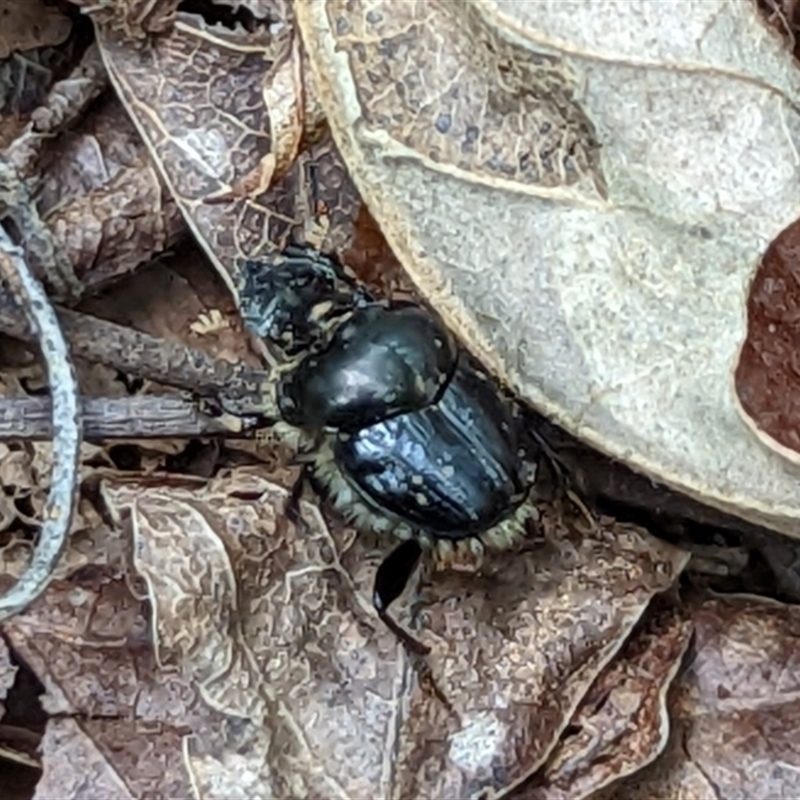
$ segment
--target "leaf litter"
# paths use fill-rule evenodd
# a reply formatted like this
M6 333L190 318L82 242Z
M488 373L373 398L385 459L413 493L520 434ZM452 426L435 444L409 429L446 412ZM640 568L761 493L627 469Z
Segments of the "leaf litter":
M479 576L426 576L416 616L401 615L433 648L429 675L448 702L445 706L370 609L371 575L387 545L326 524L316 505L305 505L306 535L280 523L287 490L265 479L263 468L226 470L210 481L103 478L102 496L113 525L73 534L73 551L44 601L5 625L11 643L48 687L43 703L49 714L125 718L182 727L183 766L202 797L293 796L368 796L377 789L381 796L462 796L494 784L499 790L534 769L551 750L589 685L621 646L653 594L671 585L687 556L633 528L570 529L564 519L542 520L548 537L513 556L500 557ZM207 738L197 715L222 715L231 733ZM137 797L133 776L124 778L132 797ZM133 576L142 576L138 588L128 584ZM157 791L170 796L165 783Z
M605 794L713 796L719 787L791 795L792 640L796 623L792 607L759 598L683 599L673 592L688 555L641 529L583 511L564 498L538 500L532 535L517 552L489 557L477 575L438 573L429 563L399 606L399 619L433 647L427 666L411 661L371 611L373 573L390 543L354 534L315 502L303 504L304 528L288 525L283 511L294 474L284 453L258 441L217 447L203 478L168 471L185 442L122 443L132 460L126 470L117 444L82 445L82 489L68 553L46 595L25 613L4 624L0 641L0 696L14 686L10 652L40 679L48 722L40 746L42 775L34 797L467 797L490 791L530 798ZM183 231L163 184L112 98L102 100L82 122L86 131L59 139L70 160L49 160L45 182L54 211L46 217L56 236L89 232L88 240L63 240L72 261L102 285L128 272L141 272L84 303L93 313L204 348L223 359L255 359L223 284L190 247L142 271L140 266L179 241ZM21 573L46 493L48 445L1 445L0 590ZM82 392L150 392L154 385L130 386L111 370L81 365ZM33 366L3 373L3 394L25 393ZM131 202L131 226L114 220L114 197ZM736 737L734 758L721 751L723 733ZM169 3L147 23L168 27ZM128 154L108 152L108 142L125 145Z

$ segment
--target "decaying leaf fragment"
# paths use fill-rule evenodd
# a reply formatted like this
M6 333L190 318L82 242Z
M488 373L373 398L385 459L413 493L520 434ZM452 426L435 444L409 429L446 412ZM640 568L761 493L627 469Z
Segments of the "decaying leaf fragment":
M193 678L209 705L234 717L253 719L257 728L248 770L255 772L250 789L259 796L370 795L381 772L386 740L392 738L396 706L407 671L393 636L375 623L367 595L354 592L353 578L340 562L339 548L313 505L305 508L309 530L301 539L292 532L277 534L277 523L288 494L258 475L236 470L217 477L204 490L182 491L129 485L107 486L106 494L112 507L131 508L137 568L147 576L156 620L160 620L156 645L160 662L170 662ZM193 774L204 775L216 761L223 765L234 757L235 742L210 743L201 735L192 739L189 767ZM240 796L238 769L230 772L231 784L217 784L213 767L201 792L206 797ZM217 554L217 567L209 571L204 559L190 557L187 546L197 553ZM173 559L169 573L161 569L165 559ZM190 527L192 543L188 546L186 526ZM195 616L179 613L194 608Z
M591 796L616 780L635 773L658 757L667 743L670 727L666 698L668 690L679 669L692 633L692 624L676 606L664 604L650 610L617 656L598 677L583 699L558 745L539 774L513 800L577 800Z
M750 288L747 307L748 317L747 339L743 344L736 369L736 390L745 418L765 444L794 461L800 460L800 407L798 387L800 376L798 321L800 317L800 288L797 277L800 266L800 224L794 223L786 229L772 242L761 260Z
M181 768L180 755L182 732L161 724L121 719L105 720L101 719L79 720L67 717L50 720L41 745L45 768L33 800L44 800L55 797L77 800L90 797L112 797L116 800L140 800L148 798L188 797L190 786Z
M6 59L12 52L57 45L65 41L72 30L72 21L56 8L40 0L26 0L22 3L17 0L0 0L0 19L2 23L0 30L0 59Z
M58 574L41 600L24 613L4 623L3 629L16 653L30 666L46 688L40 700L50 716L41 746L43 775L34 797L79 799L88 797L157 798L192 797L191 783L181 760L182 738L193 729L217 730L225 723L199 700L196 689L177 672L158 669L149 634L149 610L129 569L130 542L98 521L94 527L74 533Z
M0 444L0 484L4 490L0 499L0 534L4 535L4 545L0 550L0 592L10 586L14 579L20 576L25 563L30 557L31 542L26 530L37 525L37 521L43 517L47 494L47 477L52 459L52 445L48 442L25 443L13 442ZM78 497L71 524L70 537L80 536L101 524L97 510L83 497ZM102 449L94 445L83 443L81 447L80 480L88 479L103 460ZM58 565L54 573L59 578L72 562L68 559L77 552L75 546L69 546L66 553L64 566Z
M111 28L120 32L134 40L142 41L149 35L156 34L168 29L174 21L176 10L180 0L73 0L77 5L86 6L96 19Z
M119 102L113 97L95 106L91 115L47 147L41 161L42 181L40 211L57 244L65 253L76 273L87 288L94 288L128 273L174 245L185 232L185 225L174 201L167 193L147 152Z
M304 505L305 531L280 523L287 492L253 470L236 469L194 488L109 482L103 491L122 524L129 508L137 571L146 577L153 611L158 662L182 671L195 682L205 702L219 712L251 723L231 740L206 741L196 734L187 742L188 766L204 797L257 796L466 796L476 791L508 788L544 761L590 685L620 647L655 593L670 586L685 562L685 554L630 527L592 525L542 510L539 524L545 539L531 539L520 552L488 558L480 575L435 574L427 576L413 607L400 608L399 618L432 647L427 670L420 674L391 633L380 623L370 604L375 567L392 543L327 528L315 505Z
M431 671L436 684L452 706L450 715L415 685L411 690L409 714L403 719L396 771L398 796L465 797L490 788L498 792L521 781L539 767L549 755L595 678L614 659L654 594L669 587L686 562L686 554L654 539L635 527L610 523L589 525L579 513L544 507L539 520L544 539L527 543L519 552L490 558L478 576L443 574L433 577L420 595L420 627L425 641L432 646Z
M0 637L0 718L1 720L5 710L2 703L6 696L7 692L13 684L17 670L17 668L11 664L9 651L3 639Z
M623 782L613 796L621 800L681 798L687 800L727 797L796 797L800 792L800 755L797 748L797 719L800 712L800 665L796 643L800 628L800 608L745 595L696 600L691 613L697 636L688 654L689 666L672 690L668 708L674 724L669 745L663 757L637 775Z
M123 579L99 565L73 574L68 580L56 582L37 608L7 624L7 631L16 650L30 663L46 687L43 705L52 715L41 744L43 774L35 797L81 798L102 796L137 799L146 798L191 797L190 781L181 761L181 740L193 725L214 727L220 724L202 705L198 709L195 690L178 676L159 672L147 639L146 607L131 595Z
M175 243L186 228L173 200L168 196L144 146L118 100L111 95L93 103L108 87L108 78L96 43L83 50L81 41L72 48L78 50L68 74L40 71L38 83L47 93L16 85L28 77L11 78L12 87L27 101L20 109L21 102L4 104L0 88L0 131L9 131L7 145L0 133L1 161L7 166L4 174L5 202L10 203L33 268L49 276L54 258L63 262L59 270L71 269L84 288L91 288L132 270ZM13 123L22 111L20 124Z

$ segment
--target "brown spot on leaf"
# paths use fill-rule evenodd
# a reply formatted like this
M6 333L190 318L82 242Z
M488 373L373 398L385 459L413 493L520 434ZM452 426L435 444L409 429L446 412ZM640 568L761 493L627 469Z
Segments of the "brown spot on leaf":
M784 447L800 453L800 225L795 223L783 231L768 248L753 280L747 304L748 332L735 373L736 391L744 411L758 429Z

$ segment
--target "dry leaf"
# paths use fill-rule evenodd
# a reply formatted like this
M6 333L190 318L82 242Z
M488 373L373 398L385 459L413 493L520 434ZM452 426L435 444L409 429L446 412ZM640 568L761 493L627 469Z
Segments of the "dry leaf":
M73 537L59 578L52 583L43 599L26 612L3 626L15 651L27 662L45 686L42 704L51 717L42 743L43 775L35 797L84 798L109 797L154 798L191 797L190 781L182 761L181 740L191 729L218 728L221 722L199 701L195 689L178 674L159 671L150 645L148 610L142 599L134 596L125 576L127 553L115 548L119 540L113 530L100 527Z
M158 174L132 124L117 100L111 98L93 107L92 113L75 128L48 143L40 164L42 189L39 207L44 220L87 288L96 288L134 270L174 245L185 232L185 225L174 201L164 190Z
M797 323L799 318L800 294L797 277L800 266L798 243L800 228L796 222L780 234L772 243L765 254L750 288L747 339L743 345L736 371L736 388L744 412L751 420L756 432L767 445L796 461L800 459L800 406L798 402L797 384L800 379L799 348Z
M255 468L239 468L207 482L191 478L104 479L104 497L115 524L111 530L99 521L74 531L69 550L47 594L30 609L3 625L12 645L45 685L43 706L52 717L43 742L44 774L36 796L92 797L101 794L132 798L294 796L441 796L509 786L547 757L594 678L617 652L654 593L669 586L685 562L684 554L629 527L590 527L582 516L571 520L540 508L541 539L532 539L520 553L489 558L482 575L427 574L412 608L400 602L398 617L433 646L429 673L418 674L391 633L376 619L370 600L375 568L391 544L326 526L315 505L304 504L305 531L279 524L288 493ZM16 575L24 559L8 557L3 571ZM447 699L449 708L431 691L434 684ZM151 604L140 598L146 585Z
M57 45L63 43L68 37L72 29L72 21L57 9L41 0L0 0L0 18L2 22L0 29L0 59L6 59L12 52Z
M174 201L165 191L146 150L116 98L108 97L91 104L108 83L96 45L86 46L85 38L76 35L58 51L62 59L51 66L38 50L41 67L26 55L28 63L15 74L12 69L19 56L0 64L0 85L8 74L12 90L7 97L0 86L0 130L8 129L8 145L2 155L17 176L29 182L30 193L35 197L39 231L36 238L50 239L47 252L60 255L81 280L85 288L95 288L137 267L176 243L186 228ZM25 205L21 195L11 203ZM20 114L26 115L24 126L18 119Z
M113 83L143 137L192 230L223 277L234 287L244 258L255 258L284 244L293 227L302 229L315 210L314 188L305 188L310 179L318 187L334 228L349 227L355 215L356 196L336 153L325 140L295 162L303 132L303 98L296 38L290 25L261 23L252 31L207 23L201 16L179 12L170 33L146 43L136 42L100 25L98 37ZM269 186L291 167L291 171L271 188Z
M15 679L17 668L11 664L9 652L4 640L0 637L0 721L5 711L5 710L2 702L5 698Z
M622 783L614 797L626 800L641 798L699 800L703 798L793 798L800 794L800 759L796 739L796 721L800 705L800 667L796 644L800 626L800 608L753 597L731 596L696 603L692 614L697 637L689 653L690 666L673 688L669 706L674 728L664 757L638 775Z
M4 488L0 495L0 532L23 528L20 537L4 541L0 553L0 592L5 585L6 576L18 577L20 564L29 556L30 539L28 527L36 528L39 523L49 488L48 481L51 465L51 444L42 442L10 442L0 444L0 484ZM76 506L71 528L72 532L92 528L98 520L97 511L83 499ZM81 448L81 478L85 479L93 473L98 462L103 462L102 449L95 445L84 443Z
M122 33L133 40L142 42L149 34L157 34L168 30L174 22L176 10L180 0L72 0L77 5L86 6L88 11L104 24Z
M44 771L32 800L51 800L56 797L65 800L93 800L103 797L119 800L143 800L147 798L188 798L191 788L180 762L182 732L165 725L143 723L137 720L113 719L92 719L80 721L71 717L50 719L42 743Z
M258 796L464 796L486 788L503 789L523 777L547 756L592 681L618 650L654 593L669 587L685 562L683 553L624 526L585 529L552 513L541 521L547 539L530 542L521 553L488 559L481 576L435 575L414 604L419 635L432 647L429 678L451 706L444 706L426 677L420 678L391 633L376 619L370 600L375 567L389 545L327 528L314 505L304 506L306 531L281 530L278 521L288 494L250 469L224 472L202 489L161 488L130 483L107 483L104 495L122 524L129 508L136 568L146 578L153 608L158 662L191 675L206 702L217 711L253 722L246 736L252 756L242 760L238 742L210 744L199 734L193 739L188 764L205 797ZM242 789L235 779L242 771L250 776ZM412 625L406 609L400 619Z
M656 759L666 744L670 728L666 699L667 692L678 671L692 633L692 625L676 606L651 609L617 656L600 675L587 693L557 747L539 775L517 795L513 800L578 800L592 795L618 779L634 773Z

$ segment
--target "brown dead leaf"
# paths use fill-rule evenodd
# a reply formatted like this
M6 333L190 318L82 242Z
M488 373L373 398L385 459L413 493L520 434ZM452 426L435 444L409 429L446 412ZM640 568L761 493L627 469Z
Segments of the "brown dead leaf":
M666 700L667 691L677 673L692 633L692 625L677 607L665 604L662 608L651 609L617 656L599 676L582 701L567 730L539 776L519 793L513 800L578 800L589 796L616 780L636 772L659 756L666 744L670 728Z
M543 506L540 523L547 535L543 542L530 542L518 554L499 554L487 563L480 578L454 574L439 576L422 594L421 626L432 649L431 668L436 683L456 711L446 719L437 704L413 686L408 716L404 719L396 775L399 797L470 796L489 787L497 791L519 782L537 769L549 755L593 681L615 656L654 594L669 587L686 562L684 553L651 538L635 527L611 524L586 526L584 518Z
M398 617L434 646L428 679L418 674L391 633L376 618L370 602L373 574L389 543L327 527L314 504L304 505L305 532L279 526L288 490L272 483L261 468L229 470L212 480L158 478L105 481L104 496L116 523L111 530L101 522L73 533L69 551L45 597L3 627L13 647L45 684L44 707L52 719L44 740L44 775L37 796L162 798L178 796L231 797L442 796L442 786L462 796L477 788L505 787L551 748L589 685L625 639L653 592L670 585L685 559L681 553L624 527L583 530L576 520L560 522L543 512L544 541L531 541L520 554L491 559L479 576L435 575L423 588L416 617L401 602ZM431 693L431 679L446 696L450 709ZM151 606L140 599L147 586ZM10 561L12 575L23 559ZM147 581L135 578L132 562Z
M378 289L383 296L393 297L401 292L418 300L419 296L395 255L394 255L374 219L365 205L361 205L354 225L352 241L348 242L348 248L343 254L343 262L365 283Z
M489 558L481 576L438 575L426 585L416 604L423 610L414 619L401 609L399 617L433 647L428 678L421 678L391 633L378 622L370 602L374 571L390 543L327 528L315 505L305 505L306 531L280 530L278 523L287 494L255 470L236 469L194 489L109 482L104 493L121 522L123 509L130 509L136 568L146 576L156 624L158 660L191 674L206 702L220 712L250 720L256 725L246 766L231 742L210 750L199 740L190 748L189 765L205 797L243 796L234 779L245 770L249 795L443 797L506 787L534 769L549 753L592 681L618 650L654 593L669 587L686 560L682 553L627 527L582 529L575 521L558 521L554 513L542 521L548 540L528 543L520 553ZM432 681L446 698L449 708L431 691Z
M20 707L20 702L9 701L9 720L3 720L7 710L5 702L18 677L19 668L11 662L11 654L4 638L0 634L0 786L21 767L34 768L38 767L37 748L40 739L35 733L19 725L20 720L13 720L14 711ZM6 800L8 792L4 791L2 797ZM7 800L17 800L16 795ZM19 795L20 799L25 795Z
M72 21L54 7L40 0L0 0L0 58L5 59L13 52L58 45L67 39L72 29Z
M135 269L176 243L186 229L174 201L166 192L144 146L116 97L109 97L95 105L76 127L45 142L38 167L42 187L38 209L59 246L64 249L77 274L88 288L95 288Z
M800 707L800 659L796 644L800 629L800 608L749 596L728 596L696 602L692 613L697 636L689 655L691 663L672 691L669 706L674 728L666 754L654 764L621 784L613 796L622 800L642 798L686 798L792 798L800 795L800 760L796 740L796 722Z
M116 91L138 128L191 229L222 276L235 288L242 262L281 248L296 228L310 239L323 239L333 250L347 242L360 201L329 138L317 142L297 159L305 124L296 37L288 17L268 26L262 18L250 31L241 26L227 27L209 22L198 15L179 12L169 33L142 43L99 24L98 39ZM290 13L283 4L275 4L275 12ZM323 218L322 231L317 231L315 217Z
M68 717L50 719L42 742L43 772L33 800L50 800L57 797L66 800L92 800L103 797L118 800L142 800L146 798L189 798L191 789L180 759L182 732L167 725L144 723L138 720L112 719L95 719L83 720Z
M289 56L292 49L291 29L275 39L266 28L252 35L243 29L216 29L197 15L179 14L178 23L166 34L146 43L137 43L101 25L96 33L115 88L145 137L172 193L182 206L186 219L200 242L211 236L228 245L220 252L209 254L225 276L236 256L276 243L272 222L282 207L262 204L258 197L264 187L257 180L255 194L241 191L275 154L262 91L282 69L293 69Z
M196 689L177 672L159 670L150 644L148 607L134 595L124 576L124 553L109 554L106 538L115 542L115 532L105 529L73 539L62 573L39 602L3 627L15 651L31 666L46 688L41 703L51 716L42 745L44 773L35 797L62 798L131 797L137 800L192 796L189 779L183 764L181 741L192 730L216 729L224 723L199 700Z
M38 527L47 496L52 447L48 442L9 442L0 444L0 486L4 487L0 495L0 533L22 526ZM6 576L18 577L20 566L28 556L26 552L30 545L29 537L22 531L22 536L1 541L0 558L0 587L4 587ZM71 528L73 533L92 528L99 520L96 510L82 498L76 506ZM83 480L93 473L98 459L103 460L103 450L95 445L84 443L81 448L81 476Z
M133 126L118 100L111 95L97 101L92 113L43 149L41 165L42 169L41 182L40 209L45 216L88 192L93 192L127 169L135 169L149 163L149 159Z
M85 40L76 35L60 51L64 63L45 69L31 62L26 71L38 77L38 81L23 91L24 101L1 88L6 77L16 91L21 80L29 82L24 67L19 77L10 70L17 56L0 65L0 131L4 146L3 158L20 178L27 180L35 200L40 236L54 240L47 246L65 260L86 288L94 288L132 270L176 243L186 227L174 201L166 191L130 119L113 96L91 104L107 85L105 70L95 44L86 49ZM15 102L5 102L9 94Z
M174 200L165 190L145 147L117 99L111 97L95 107L78 127L50 142L43 155L40 168L42 184L40 210L58 245L65 250L77 274L88 288L96 288L130 272L176 244L185 233L185 225Z
M174 22L176 10L180 0L72 0L76 5L86 6L88 11L92 13L97 21L120 32L135 41L140 41L150 34L156 34L168 30Z
M160 660L169 662L171 654L183 654L179 665L195 679L208 704L231 715L253 719L261 728L248 769L256 774L259 795L282 796L281 785L293 786L290 796L341 796L348 791L369 797L377 769L388 756L383 750L395 712L392 705L408 667L401 663L395 638L375 622L368 601L353 593L352 580L339 561L338 547L314 506L304 508L310 530L301 538L276 536L277 515L281 513L288 493L252 472L237 470L212 481L204 490L191 492L123 485L106 488L110 507L131 508L138 568L147 573L156 620L160 620L157 643ZM206 758L237 761L232 742L218 754L205 755L206 744L198 742L198 764L190 758L191 768L203 772ZM235 784L220 784L218 775L203 796L241 796ZM220 650L210 651L203 643L223 641L233 646L232 659L208 660ZM190 558L189 546L198 553L219 554L225 562L210 573L204 559ZM268 761L258 754L276 740L286 742ZM188 557L166 569L161 565L183 553ZM229 578L235 572L239 589L231 594Z

